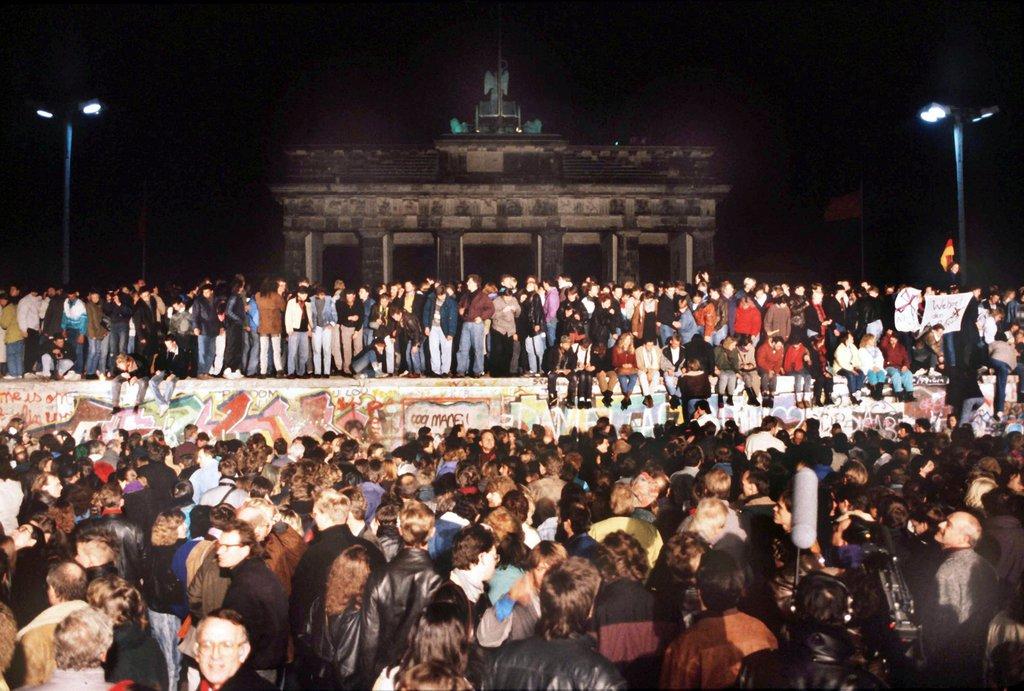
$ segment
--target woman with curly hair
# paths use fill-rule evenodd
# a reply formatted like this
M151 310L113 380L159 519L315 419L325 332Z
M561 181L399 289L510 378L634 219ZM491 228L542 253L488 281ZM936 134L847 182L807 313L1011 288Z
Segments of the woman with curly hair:
M87 603L106 614L114 624L114 640L106 659L106 680L112 683L128 680L151 688L169 691L167 666L159 646L149 631L145 602L139 590L119 576L103 576L91 582L87 591Z

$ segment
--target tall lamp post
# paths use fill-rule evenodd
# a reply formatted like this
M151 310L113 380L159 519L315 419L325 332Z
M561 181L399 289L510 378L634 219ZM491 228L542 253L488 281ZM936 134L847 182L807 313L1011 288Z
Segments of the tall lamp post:
M103 108L102 104L95 99L75 104L65 108L65 135L63 185L62 236L62 284L67 285L70 281L70 198L71 164L73 129L73 117L78 112L90 116L98 116ZM39 117L49 120L54 118L54 111L39 107L35 112Z
M952 116L953 120L954 149L957 191L958 223L958 244L956 254L956 261L960 265L961 279L965 279L967 269L963 158L963 129L965 120L977 123L998 113L998 105L985 108L968 108L932 103L919 113L919 117L927 123L933 124Z

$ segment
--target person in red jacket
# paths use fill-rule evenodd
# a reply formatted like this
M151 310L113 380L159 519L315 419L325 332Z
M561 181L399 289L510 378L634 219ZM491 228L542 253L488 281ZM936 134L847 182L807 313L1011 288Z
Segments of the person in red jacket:
M753 342L757 344L762 325L762 321L760 308L746 295L741 298L739 303L736 308L734 327L734 335L746 335L750 336Z
M458 376L465 376L470 369L470 351L473 350L472 377L479 377L483 375L485 347L484 343L485 321L490 320L494 313L494 305L488 295L481 290L479 275L471 274L466 278L466 291L458 301L458 312L462 321L462 329L457 357L457 365L456 372Z
M812 364L811 355L807 347L802 340L794 335L786 347L783 362L783 370L785 374L794 377L794 391L797 407L802 409L811 408L811 395L813 383Z
M897 400L908 402L914 400L914 386L913 375L910 369L910 361L907 351L894 332L890 331L885 334L880 348L883 354L885 370L890 379L894 394Z
M756 353L756 361L761 379L761 390L764 401L764 406L771 408L774 404L774 396L777 386L777 376L783 373L783 361L784 357L783 342L779 336L773 336L758 347ZM739 311L736 318L739 323Z

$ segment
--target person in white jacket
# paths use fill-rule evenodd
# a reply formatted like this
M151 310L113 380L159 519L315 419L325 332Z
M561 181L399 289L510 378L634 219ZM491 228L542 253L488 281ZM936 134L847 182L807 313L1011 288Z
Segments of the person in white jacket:
M314 323L311 305L309 299L309 288L305 285L300 285L296 294L287 302L284 316L285 328L288 338L288 351L287 374L290 379L299 376L305 377L309 360L310 348L310 341L309 334Z
M858 395L865 382L865 376L858 349L853 333L846 332L842 334L840 342L835 351L833 367L834 374L841 375L846 379L850 401L854 404L859 404Z
M884 355L877 345L875 336L871 334L865 334L861 339L858 353L862 369L865 374L867 383L871 391L872 399L877 400L882 400L882 392L886 377L884 365Z

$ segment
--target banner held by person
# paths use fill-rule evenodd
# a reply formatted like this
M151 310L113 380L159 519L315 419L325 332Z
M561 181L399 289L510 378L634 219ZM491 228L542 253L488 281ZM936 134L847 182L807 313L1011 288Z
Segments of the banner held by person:
M911 287L904 287L897 294L895 301L895 316L894 323L897 330L901 332L918 332L921 327L921 321L919 316L921 301L921 290Z
M960 331L962 318L968 304L972 297L972 293L958 293L947 295L929 295L925 297L925 311L921 321L923 326L930 326L941 323L947 333Z

